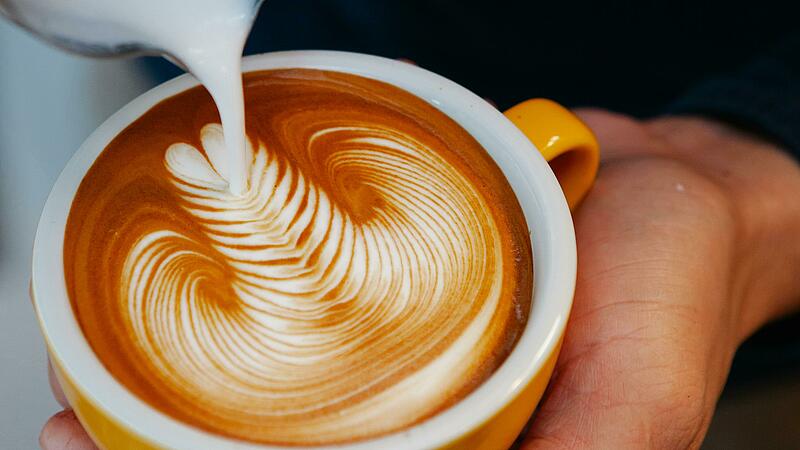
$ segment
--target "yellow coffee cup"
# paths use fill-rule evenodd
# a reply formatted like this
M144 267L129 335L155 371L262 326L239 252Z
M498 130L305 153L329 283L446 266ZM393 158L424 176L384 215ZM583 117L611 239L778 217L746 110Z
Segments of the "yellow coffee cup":
M534 256L535 283L528 323L513 352L490 378L456 405L419 424L402 431L367 441L333 447L339 450L376 449L505 449L512 443L539 402L553 370L573 299L577 263L574 231L569 210L580 202L590 188L598 167L598 146L591 132L571 112L548 100L531 100L511 108L505 116L472 93L450 81L418 67L388 59L359 54L336 52L305 51L264 54L245 58L244 71L291 68L311 68L351 73L387 82L408 91L436 106L466 129L486 149L506 176L521 206L529 228ZM54 370L77 417L101 449L200 449L259 450L284 448L234 440L191 427L157 411L125 389L101 364L83 335L71 307L63 269L64 233L70 206L82 178L105 147L121 131L160 101L197 85L194 79L185 75L149 91L119 111L96 130L79 149L59 177L47 201L38 226L34 248L31 293Z

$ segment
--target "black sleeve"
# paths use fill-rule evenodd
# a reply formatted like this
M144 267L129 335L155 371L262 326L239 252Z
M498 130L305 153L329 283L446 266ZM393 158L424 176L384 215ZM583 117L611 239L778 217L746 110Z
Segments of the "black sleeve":
M800 30L796 30L773 48L736 72L723 77L706 80L693 88L670 105L666 112L672 114L690 114L697 113L715 117L760 133L778 143L800 159Z

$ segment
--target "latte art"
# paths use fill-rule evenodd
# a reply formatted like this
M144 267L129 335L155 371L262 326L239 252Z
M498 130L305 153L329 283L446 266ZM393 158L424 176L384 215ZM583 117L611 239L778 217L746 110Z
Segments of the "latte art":
M152 126L181 106L187 111L202 99L202 92L181 94L154 108L113 142L88 174L71 211L65 256L70 295L85 334L107 369L141 398L174 417L213 432L259 442L302 445L344 442L380 435L415 424L460 400L493 372L511 350L525 322L530 294L530 252L521 212L499 171L471 138L453 122L419 100L395 88L353 76L312 71L265 72L246 79L250 143L249 189L241 196L232 195L225 180L215 172L205 155L225 151L221 127L202 113L181 130L155 131ZM162 148L139 138L141 133L163 133L158 142L175 141ZM107 171L132 159L137 165L113 177ZM87 272L87 267L100 267L100 274Z

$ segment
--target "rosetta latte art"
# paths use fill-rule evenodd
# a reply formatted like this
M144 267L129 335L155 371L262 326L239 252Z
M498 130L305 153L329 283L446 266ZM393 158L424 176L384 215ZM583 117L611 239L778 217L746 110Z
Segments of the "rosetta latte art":
M353 121L349 124L320 122L279 150L256 138L248 148L249 188L243 196L234 196L204 155L224 149L223 131L217 123L203 126L196 145L179 142L168 147L162 161L182 219L159 227L137 226L123 257L114 287L121 306L116 319L125 345L133 349L127 364L145 366L149 381L131 381L135 391L170 414L202 428L247 440L294 445L345 442L382 434L410 426L455 403L492 372L509 346L509 323L519 305L511 302L504 286L513 285L503 245L503 229L477 185L419 138L385 124Z

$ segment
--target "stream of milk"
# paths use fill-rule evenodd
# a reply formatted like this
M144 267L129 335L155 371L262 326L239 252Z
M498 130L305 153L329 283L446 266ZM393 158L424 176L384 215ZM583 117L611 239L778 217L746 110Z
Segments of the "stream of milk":
M241 73L241 57L244 45L262 0L125 0L121 1L99 0L0 0L0 10L24 26L58 45L89 54L117 54L140 50L158 52L182 64L201 81L212 96L218 108L224 132L225 148L207 154L212 166L228 183L231 192L240 196L246 191L248 162L246 158L245 143L244 106Z

